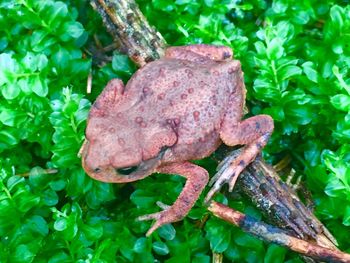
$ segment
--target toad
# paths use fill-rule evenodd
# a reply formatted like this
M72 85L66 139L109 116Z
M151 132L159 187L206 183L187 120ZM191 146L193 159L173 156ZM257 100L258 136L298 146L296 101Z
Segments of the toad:
M230 146L245 145L239 156L231 162L227 168L216 177L214 185L206 197L207 202L224 183L229 183L229 190L232 190L238 175L256 156L266 144L273 129L273 121L269 115L260 115L242 120L246 94L240 62L233 59L232 50L228 47L202 44L167 48L163 57L144 66L135 73L125 86L119 78L111 80L96 100L92 107L88 117L85 142L82 147L82 165L89 176L100 181L114 183L122 183L136 181L155 173L177 174L186 178L185 186L177 199L172 206L163 207L162 211L139 217L140 220L156 220L146 235L148 236L162 225L180 220L189 212L208 182L208 171L190 161L208 156L223 143Z

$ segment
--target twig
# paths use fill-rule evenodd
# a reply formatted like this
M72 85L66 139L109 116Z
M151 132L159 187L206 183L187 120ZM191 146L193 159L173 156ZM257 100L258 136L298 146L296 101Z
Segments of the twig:
M311 257L320 260L328 262L333 262L350 263L350 255L342 252L338 250L326 248L318 245L307 242L289 235L284 231L278 228L256 220L251 217L247 216L224 205L211 200L208 210L213 213L213 215L239 227L243 230L261 239L270 243L275 243L286 247L294 251Z
M91 0L90 2L94 9L100 14L107 29L119 46L120 51L127 54L135 63L142 66L148 62L158 58L162 55L166 44L162 36L152 27L151 27L146 19L139 9L134 0Z
M54 174L58 172L58 170L56 169L42 169L41 171L40 169L40 174ZM17 176L27 177L32 174L31 173L31 172L25 172L27 173L17 174L15 175Z

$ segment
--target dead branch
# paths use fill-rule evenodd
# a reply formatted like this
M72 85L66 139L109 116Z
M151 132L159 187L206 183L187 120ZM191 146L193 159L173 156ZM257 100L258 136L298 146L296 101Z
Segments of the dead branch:
M258 221L254 219L215 201L211 201L208 210L214 214L215 216L224 220L259 238L270 243L275 243L279 245L284 246L298 253L306 255L315 259L327 262L337 262L341 263L350 262L350 254L347 254L335 249L326 248L294 237L288 234L284 231L280 229Z
M159 58L163 53L166 43L162 36L152 27L151 27L146 19L139 9L135 1L121 0L91 0L90 2L93 7L101 16L105 26L114 39L118 46L119 51L126 54L137 64L141 66L148 62Z

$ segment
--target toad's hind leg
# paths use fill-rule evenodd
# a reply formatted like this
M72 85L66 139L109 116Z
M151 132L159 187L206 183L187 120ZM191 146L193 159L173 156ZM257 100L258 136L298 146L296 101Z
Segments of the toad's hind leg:
M258 115L245 120L235 125L230 125L229 121L224 121L220 134L221 138L225 144L230 146L239 145L246 145L238 157L233 160L228 166L224 166L212 179L210 184L215 184L208 193L204 202L208 202L212 197L221 187L224 183L229 182L229 191L232 191L238 176L247 165L253 161L256 156L267 143L274 127L272 118L267 115Z
M196 201L203 190L208 181L208 172L204 169L194 164L187 162L180 163L173 163L162 166L156 170L161 173L172 174L178 174L185 177L187 180L183 189L181 193L177 199L172 206L168 207L164 207L163 211L155 213L148 215L140 216L137 220L150 220L155 219L156 221L146 234L146 237L150 235L158 228L163 225L181 220L189 211L192 207Z

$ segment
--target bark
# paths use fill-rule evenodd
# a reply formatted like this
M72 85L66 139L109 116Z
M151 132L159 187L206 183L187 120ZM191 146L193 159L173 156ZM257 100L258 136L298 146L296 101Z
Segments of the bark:
M137 64L141 66L150 61L157 59L163 55L164 48L166 43L162 36L149 24L144 16L139 9L135 1L121 0L115 0L111 1L105 0L92 0L90 2L93 7L101 16L104 24L110 34L111 34L118 46L119 51L126 54Z
M288 231L289 235L297 237L308 241L312 240L319 246L327 248L335 249L336 241L324 226L300 200L293 190L281 181L277 173L261 159L257 158L249 167L245 169L238 179L236 187L249 198L273 225L284 229ZM117 43L119 51L129 55L132 60L138 65L141 66L162 56L166 43L162 36L149 24L139 9L134 0L90 0L91 4L96 11L100 14L107 29ZM222 161L229 154L237 154L237 152L223 145L213 156L214 160ZM309 250L306 254L310 256L315 256ZM307 262L315 262L310 259L304 258ZM316 255L315 258L321 258Z
M350 262L350 254L347 254L335 249L330 249L299 239L287 234L286 232L278 228L266 224L262 222L259 222L252 218L230 208L222 204L212 201L208 209L210 211L216 216L230 223L239 227L243 230L252 234L262 240L278 244L286 247L296 252L321 261L334 263L337 262L341 263Z

